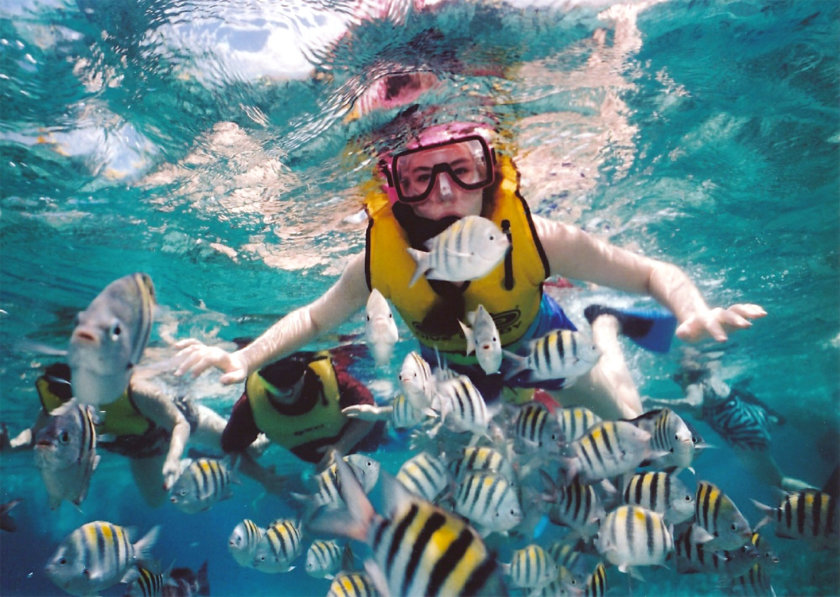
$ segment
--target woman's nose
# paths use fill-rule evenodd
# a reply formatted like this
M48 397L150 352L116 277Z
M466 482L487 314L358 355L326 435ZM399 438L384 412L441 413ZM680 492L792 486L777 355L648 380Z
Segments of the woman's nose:
M452 183L449 178L449 175L445 173L439 173L437 179L437 183L438 197L440 200L447 201L453 198L453 194Z

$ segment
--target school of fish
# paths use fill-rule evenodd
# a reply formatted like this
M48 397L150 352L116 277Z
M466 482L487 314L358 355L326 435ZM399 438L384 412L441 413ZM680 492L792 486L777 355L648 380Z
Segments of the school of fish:
M256 522L245 517L228 533L229 562L214 563L276 576L303 567L307 575L324 583L323 595L523 595L605 595L611 585L625 586L622 572L643 580L646 567L668 567L676 574L718 575L721 588L746 594L774 594L770 574L779 563L762 528L773 528L777 537L802 542L813 548L836 548L840 534L836 495L829 491L805 490L783 494L776 505L754 504L765 517L753 526L724 489L696 475L694 461L702 442L686 421L668 407L649 411L632 420L602 420L583 407L564 407L555 401L489 405L470 377L433 366L418 352L409 352L398 371L399 392L386 401L344 409L347 416L384 421L394 434L410 431L410 455L393 470L377 461L376 454L330 454L328 461L301 477L310 493L289 493L287 502L300 516ZM117 384L139 361L148 338L155 298L153 283L144 273L115 280L80 315L70 343L74 399L56 412L34 440L35 457L53 509L64 500L80 505L97 464L95 407L110 400ZM74 530L57 547L44 572L57 586L72 595L97 594L121 582L140 595L208 594L205 564L198 575L187 569L160 571L151 552L165 528L156 527L135 541L131 529L97 519ZM593 367L600 355L583 333L557 329L531 342L517 354L503 351L490 314L481 306L462 323L466 351L486 373L511 378L526 372L532 380L575 379ZM235 499L236 465L221 456L182 460L181 474L169 493L171 505L188 516L209 509L221 500ZM417 267L430 278L463 280L455 256L489 228L482 222L471 222L436 239ZM378 291L367 304L365 337L377 366L390 365L399 336L387 301ZM508 248L504 242L496 242L495 266Z

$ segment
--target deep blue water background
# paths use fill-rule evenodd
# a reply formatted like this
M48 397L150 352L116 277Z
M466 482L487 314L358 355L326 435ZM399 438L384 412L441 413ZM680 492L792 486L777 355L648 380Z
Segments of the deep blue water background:
M717 0L616 5L605 2L461 3L408 14L403 22L350 20L354 8L340 3L246 2L118 2L1 0L0 13L0 417L14 434L33 420L38 408L33 382L44 365L57 360L36 346L66 347L74 316L108 282L131 271L144 270L153 277L162 307L148 356L166 359L168 338L198 337L213 343L259 334L280 315L318 296L340 273L344 260L364 246L359 185L369 176L371 162L362 149L370 132L393 112L344 121L364 82L382 70L430 68L444 82L432 98L468 111L472 96L485 96L510 132L526 195L537 213L576 223L619 244L680 264L692 275L711 303L756 302L770 314L722 346L699 345L703 351L718 350L727 381L749 380L749 389L787 418L774 433L772 452L784 471L820 486L838 463L838 351L840 347L838 43L840 9L834 0L761 2ZM156 523L164 526L155 553L162 563L196 568L207 558L213 594L326 594L327 584L305 576L302 558L291 574L270 576L237 567L226 551L226 537L243 516L263 524L292 510L245 479L233 499L192 517L168 507L152 510L143 504L121 458L105 452L81 513L67 504L52 513L30 454L0 454L0 502L24 498L13 512L20 530L0 535L0 595L56 594L41 568L62 537L84 522L101 518L145 531ZM777 594L838 594L837 552L808 553L799 543L774 541L783 561L773 578ZM754 524L761 516L748 500L773 501L773 493L744 470L715 432L698 425L717 448L697 459L698 476L721 485ZM680 393L672 379L686 348L678 342L667 356L652 356L628 344L628 355L644 395L667 399ZM714 578L656 569L632 593L717 593ZM167 379L226 415L238 390L219 386L211 374L193 383ZM573 320L593 298L629 303L633 299L582 286L564 298ZM361 364L359 373L384 397L397 378ZM397 440L376 455L393 472L407 455ZM318 343L325 347L363 330L358 316ZM265 457L290 473L306 468L274 450ZM617 595L627 590L626 579L613 570L609 578ZM398 355L414 347L404 339Z

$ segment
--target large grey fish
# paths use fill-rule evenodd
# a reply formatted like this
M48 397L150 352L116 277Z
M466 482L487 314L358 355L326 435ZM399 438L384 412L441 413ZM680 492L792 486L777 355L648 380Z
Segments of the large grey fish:
M74 399L52 410L46 425L38 431L35 438L34 449L35 464L39 469L49 497L50 509L56 509L64 499L79 506L86 497L91 477L100 459L96 452L97 437L93 409L89 406L80 404Z
M116 400L126 389L134 366L139 362L149 338L153 320L153 312L156 302L154 286L150 277L143 273L135 273L120 278L109 284L77 317L76 324L71 337L68 358L74 395L82 404L88 404L98 407Z
M409 283L410 288L423 274L428 279L460 282L482 278L492 271L502 261L510 246L510 241L494 222L480 216L473 215L462 217L438 235L425 242L429 253L412 248L407 249L417 264L414 274Z

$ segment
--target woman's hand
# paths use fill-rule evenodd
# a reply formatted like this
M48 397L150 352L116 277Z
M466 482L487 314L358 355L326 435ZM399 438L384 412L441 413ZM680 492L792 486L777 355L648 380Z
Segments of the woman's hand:
M162 469L162 476L164 481L163 488L166 492L170 490L180 476L180 461L175 459L167 458Z
M220 347L208 346L195 339L187 339L174 344L179 350L175 357L178 366L174 373L179 376L189 372L195 377L199 375L212 366L217 368L224 372L219 381L224 384L232 384L244 381L248 374L247 364L238 352L229 353Z
M681 323L676 330L676 336L682 340L690 342L696 342L708 335L721 343L728 339L727 330L749 328L752 324L750 320L764 317L767 313L761 306L753 304L735 304L726 309L720 307L709 309L702 313L695 314Z

